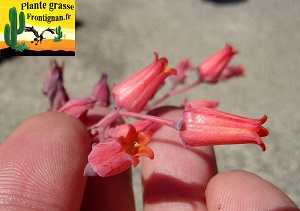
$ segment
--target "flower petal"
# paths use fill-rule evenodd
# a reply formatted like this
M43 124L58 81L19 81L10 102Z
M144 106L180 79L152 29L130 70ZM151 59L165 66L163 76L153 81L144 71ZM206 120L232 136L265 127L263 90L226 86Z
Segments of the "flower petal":
M152 138L153 134L154 133L148 130L146 131L140 132L138 135L138 143L142 146L144 146L150 142Z
M184 111L183 116L184 121L188 123L195 124L202 124L219 126L230 127L242 128L246 128L250 130L258 131L261 127L262 124L267 120L267 116L265 114L262 118L258 119L255 119L247 118L216 110L199 106L192 106Z
M88 160L90 164L93 169L99 176L104 177L115 175L121 173L130 167L133 163L136 165L139 163L138 159L126 153L119 142L114 140L108 140L101 142L94 146L91 152L88 157Z
M183 141L190 146L210 146L217 145L238 144L248 144L250 143L257 144L261 147L264 152L265 150L265 146L260 137L257 133L246 129L221 127L215 126L203 125L200 127L194 126L190 126L186 128L186 130L180 132L180 136Z
M149 157L150 159L154 159L154 153L151 148L147 146L143 146L142 148L141 146L135 156L140 156Z

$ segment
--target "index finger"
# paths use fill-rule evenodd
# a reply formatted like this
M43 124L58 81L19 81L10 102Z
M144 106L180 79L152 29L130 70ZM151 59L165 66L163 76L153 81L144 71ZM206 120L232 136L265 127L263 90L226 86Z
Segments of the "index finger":
M155 157L152 161L143 157L142 170L142 180L144 188L144 209L147 210L182 210L190 207L195 210L199 210L206 209L205 194L206 185L211 178L216 174L217 170L213 147L191 147L185 148L181 143L178 133L173 129L163 126L155 134L152 141L149 145L154 152ZM178 109L171 109L166 108L159 111L156 115L170 119L179 119L181 114L182 110Z

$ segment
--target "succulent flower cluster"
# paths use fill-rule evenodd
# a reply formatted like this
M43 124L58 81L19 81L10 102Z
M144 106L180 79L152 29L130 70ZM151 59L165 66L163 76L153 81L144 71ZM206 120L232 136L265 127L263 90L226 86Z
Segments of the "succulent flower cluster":
M164 125L174 129L182 141L183 147L206 146L233 144L243 144L252 143L257 144L265 151L265 146L260 137L268 136L268 130L261 125L267 121L267 115L255 120L215 110L219 102L207 100L187 100L177 105L184 108L180 119L176 120L166 119L147 114L146 112L155 108L166 99L172 96L186 91L203 83L215 83L243 75L245 69L240 65L235 66L229 65L229 61L238 52L228 45L203 61L196 67L191 66L189 60L183 60L173 68L167 68L168 60L164 58L159 58L158 54L154 52L155 58L151 64L119 83L110 89L107 83L107 75L103 74L88 98L69 99L63 84L63 65L59 66L54 60L51 64L50 71L43 83L43 93L48 97L50 104L49 110L54 111L64 112L77 118L85 124L90 136L90 140L92 148L88 158L88 163L83 174L90 176L98 176L105 177L118 174L133 166L138 166L140 155L153 159L155 154L147 144L151 141L153 135L160 126ZM99 116L91 122L89 117L96 107L109 107L110 102L111 93L115 105L103 116ZM153 97L164 84L166 78L170 78L172 83L171 89L157 98ZM189 84L185 84L187 75L196 71L198 76L195 81ZM137 120L129 124L122 121L116 122L123 117L130 117Z

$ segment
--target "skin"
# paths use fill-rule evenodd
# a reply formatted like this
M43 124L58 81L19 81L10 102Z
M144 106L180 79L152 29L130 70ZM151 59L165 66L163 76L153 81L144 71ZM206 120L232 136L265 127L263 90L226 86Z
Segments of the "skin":
M15 130L0 147L0 210L127 210L134 210L134 202L131 181L131 174L130 170L116 176L106 178L94 177L87 178L82 175L90 148L89 137L83 124L75 118L62 113L52 113L48 112L31 117L19 126ZM144 157L142 164L142 180L144 188L144 210L265 210L299 210L296 206L283 192L273 185L252 173L241 171L232 171L217 173L214 151L212 147L183 148L176 134L168 128L162 127L155 135L150 145L155 154L154 161ZM181 115L179 110L162 109L154 113L164 117L176 119Z

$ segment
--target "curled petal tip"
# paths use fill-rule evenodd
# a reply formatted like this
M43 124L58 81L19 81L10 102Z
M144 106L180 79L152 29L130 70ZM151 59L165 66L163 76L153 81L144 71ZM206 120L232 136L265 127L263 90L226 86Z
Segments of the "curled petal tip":
M154 61L153 62L159 61L158 60L158 53L156 52L154 52Z
M266 147L264 143L260 137L259 138L259 134L255 134L258 136L255 138L254 137L255 142L252 142L260 146L262 150L262 151L266 151Z
M268 120L267 115L264 115L261 119L260 117L261 124L264 124L267 120L267 118Z
M226 43L225 47L231 49L232 51L232 53L236 54L240 52L231 45L232 44Z
M170 74L168 75L177 75L177 70L173 68L168 68L164 71L167 72Z
M264 128L266 127L261 127L259 131L257 133L260 137L264 137L269 135L269 133L268 129Z
M261 143L257 144L261 147L262 151L266 151L266 147L264 143L262 141Z

